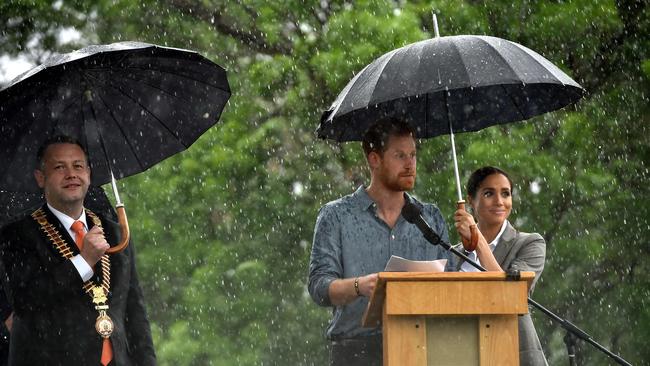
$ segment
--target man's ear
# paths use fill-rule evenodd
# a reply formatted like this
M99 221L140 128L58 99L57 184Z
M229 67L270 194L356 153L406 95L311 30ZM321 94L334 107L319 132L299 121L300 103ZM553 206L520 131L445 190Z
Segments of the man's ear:
M34 172L34 176L39 187L42 188L44 187L45 183L45 177L41 170L37 169L35 169Z
M371 151L367 156L367 158L369 165L371 169L374 169L379 166L381 162L381 158L380 154L374 151Z

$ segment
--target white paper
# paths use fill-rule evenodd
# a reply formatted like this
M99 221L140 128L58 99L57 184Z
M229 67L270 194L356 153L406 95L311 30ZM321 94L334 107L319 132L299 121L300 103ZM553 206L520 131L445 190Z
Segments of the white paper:
M398 256L392 255L387 264L384 271L389 272L444 272L445 266L447 262L447 259L442 259L430 261L419 261L409 260Z

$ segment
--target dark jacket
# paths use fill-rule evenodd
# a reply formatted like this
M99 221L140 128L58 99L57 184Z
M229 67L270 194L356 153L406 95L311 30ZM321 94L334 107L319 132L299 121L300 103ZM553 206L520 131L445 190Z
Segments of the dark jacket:
M7 297L14 312L10 349L10 365L98 365L102 347L102 339L95 330L95 321L98 315L90 296L83 291L83 284L79 274L70 260L64 258L45 235L36 221L29 215L3 227L0 233L0 272ZM116 325L111 338L114 356L111 365L155 365L156 361L149 327L135 266L133 248L131 244L125 251L110 256L110 292L108 298L108 314ZM49 222L53 224L75 255L79 253L73 240L45 204L43 209ZM113 244L118 242L119 225L100 216L107 242ZM96 280L100 278L101 264L95 266ZM87 226L92 227L94 223L89 218Z

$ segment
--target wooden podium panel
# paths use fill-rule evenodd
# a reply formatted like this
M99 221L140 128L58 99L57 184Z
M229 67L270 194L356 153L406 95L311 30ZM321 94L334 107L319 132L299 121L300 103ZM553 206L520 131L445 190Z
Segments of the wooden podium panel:
M489 272L413 273L381 272L363 320L363 326L373 327L381 323L383 332L384 365L423 365L460 366L467 365L496 366L519 365L518 326L518 315L528 313L527 296L528 287L534 276L534 272L522 272L519 280L508 280L505 273Z

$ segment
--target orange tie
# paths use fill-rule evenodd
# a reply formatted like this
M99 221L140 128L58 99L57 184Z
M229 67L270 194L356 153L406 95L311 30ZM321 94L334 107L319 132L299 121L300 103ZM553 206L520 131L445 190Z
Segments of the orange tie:
M100 361L103 366L107 366L113 358L113 354L111 342L109 338L104 338L102 349L102 353Z
M81 251L83 247L83 239L85 235L84 226L83 222L77 220L71 225L71 229L75 234L75 242L79 250Z
M103 338L102 352L100 362L103 366L107 366L113 358L112 346L109 338ZM76 221L72 224L71 229L75 234L75 242L80 251L82 250L83 246L83 239L85 235L84 226L83 222L79 221Z

